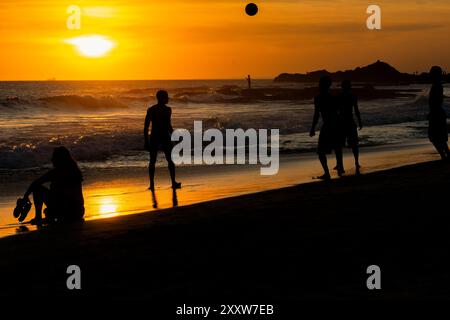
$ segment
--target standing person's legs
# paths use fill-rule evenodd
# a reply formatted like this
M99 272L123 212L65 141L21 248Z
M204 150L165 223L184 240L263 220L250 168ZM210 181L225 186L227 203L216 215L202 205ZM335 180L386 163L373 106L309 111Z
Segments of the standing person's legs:
M438 151L441 156L442 159L445 159L450 158L450 151L447 142L441 142L443 143L436 144L435 147Z
M348 139L348 143L352 148L352 150L355 162L356 174L360 174L359 154L359 139L356 125L352 126L352 131L350 136Z
M360 173L360 167L361 167L359 163L359 147L360 146L356 145L352 147L352 149L355 161L355 169L356 175L359 175Z
M447 158L449 158L450 160L450 151L447 143L444 143L444 151L446 154Z
M359 155L359 139L358 134L357 127L355 123L351 123L347 125L346 134L345 132L344 147L347 143L348 146L352 148L352 152L354 157L355 163L356 172L357 176L360 172Z
M438 119L434 118L430 118L429 122L428 135L430 141L433 145L443 160L447 158L448 154L447 137L448 133L446 119Z
M150 154L149 171L149 175L150 185L149 189L152 190L154 190L154 185L155 167L157 158L157 154L158 150L156 147L152 146L150 148Z
M172 150L172 144L170 143L166 143L164 146L164 151L165 157L168 163L168 167L170 175L172 186L173 188L177 189L181 187L181 183L177 182L176 180L175 169L175 165L172 159L172 154L171 156Z
M326 180L330 179L330 175L328 166L327 162L327 158L326 154L331 152L331 142L330 137L331 139L330 133L327 127L323 126L320 132L318 143L318 151L317 151L319 159L324 171L324 175L320 177L317 178L321 179Z
M336 126L334 130L333 134L331 138L333 148L335 152L336 162L336 168L338 176L342 176L345 173L343 161L343 149L345 146L348 139L348 132L345 127L340 126Z
M354 156L356 169L359 169L360 165L359 164L359 140L357 128L356 124L352 124L351 131L347 140L348 140L348 145L352 147L352 151Z
M324 175L318 178L325 179L330 179L330 175L328 166L327 161L327 157L325 152L321 152L321 150L318 154L320 162L322 166L324 171Z
M357 145L355 146L352 147L353 156L354 154L355 164L356 168L359 169L360 166L359 161L359 146Z
M333 133L330 138L332 142L332 148L335 152L336 162L336 166L333 170L337 170L338 175L341 176L345 173L343 162L343 149L346 145L347 140L349 140L349 132L347 126L342 123L335 126L333 130Z
M337 165L337 172L339 176L342 176L345 172L343 162L343 155L342 148L340 147L336 147L338 148L335 148L336 161Z

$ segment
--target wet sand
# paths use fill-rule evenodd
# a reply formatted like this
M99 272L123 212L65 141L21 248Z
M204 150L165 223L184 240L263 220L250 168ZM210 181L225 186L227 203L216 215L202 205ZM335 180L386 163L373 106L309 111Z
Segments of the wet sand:
M157 187L154 197L147 189L148 181L146 168L122 168L98 170L89 170L85 172L84 191L87 220L109 218L169 208L175 206L182 206L246 194L296 185L300 183L308 183L315 181L311 178L322 174L320 165L314 153L295 155L285 155L280 158L280 169L278 174L274 176L261 176L259 166L224 165L220 166L200 166L182 167L178 169L178 179L183 182L183 188L173 195L169 182L167 168L158 168L156 177ZM391 145L375 147L362 148L361 153L362 172L367 173L415 163L433 160L439 158L433 150L429 142L421 140L402 145ZM16 199L23 193L29 182L41 174L35 173L22 177L15 175L11 177L12 181L3 183L0 187L0 238L28 230L35 230L35 227L19 228L12 214ZM347 175L354 175L353 159L350 150L346 150L345 163L347 170ZM329 156L330 167L334 167L334 156ZM33 212L29 213L29 220L34 216Z
M171 304L191 302L201 303L287 303L305 299L448 299L450 295L450 217L448 213L448 197L450 189L450 165L435 161L325 182L312 183L147 213L90 221L80 225L64 226L0 239L0 296L44 297L48 295L61 297L100 298L148 299L149 303L160 301ZM73 264L80 265L82 272L82 291L76 292L66 290L66 267ZM369 291L366 287L366 268L373 264L380 266L382 273L382 291Z

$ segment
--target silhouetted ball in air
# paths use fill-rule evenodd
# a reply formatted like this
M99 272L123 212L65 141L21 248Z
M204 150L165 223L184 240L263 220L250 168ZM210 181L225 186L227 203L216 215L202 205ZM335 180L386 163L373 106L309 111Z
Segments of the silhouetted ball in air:
M248 3L245 9L245 10L247 14L247 15L252 16L256 15L258 13L258 9L257 5L253 3Z

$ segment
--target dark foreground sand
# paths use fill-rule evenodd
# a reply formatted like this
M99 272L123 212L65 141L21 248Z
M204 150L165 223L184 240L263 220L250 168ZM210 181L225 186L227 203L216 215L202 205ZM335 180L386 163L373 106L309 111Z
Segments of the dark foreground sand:
M358 178L350 177L323 183L315 183L150 213L87 222L82 225L61 227L0 239L0 296L25 296L27 300L48 295L85 297L92 301L99 298L135 298L176 303L271 303L305 299L345 299L349 298L400 299L450 298L450 165L439 162L430 162L366 175ZM66 289L66 267L73 264L80 265L82 272L82 291L75 292ZM366 267L372 264L380 265L382 273L382 290L375 292L366 289Z

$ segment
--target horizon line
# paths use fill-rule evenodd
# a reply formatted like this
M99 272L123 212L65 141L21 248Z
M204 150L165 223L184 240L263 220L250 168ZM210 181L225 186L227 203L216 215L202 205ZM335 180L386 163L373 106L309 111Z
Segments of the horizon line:
M48 79L18 79L14 80L10 79L0 79L0 82L58 82L93 81L208 81L231 80L237 80L246 79L245 75L241 77L210 78L199 78L161 79L163 78L157 79L57 79L53 77L49 77ZM354 71L358 68L362 68L374 64L378 62L382 62L387 64L395 69L399 72L413 75L415 74L428 73L428 70L422 71L417 70L413 71L402 71L388 62L379 59L374 62L361 66L357 66L352 69L339 70L331 71L326 68L309 71L302 72L288 71L282 72L275 76L252 77L253 80L275 80L275 78L282 74L302 74L306 75L310 73L321 71L326 71L332 73ZM445 74L447 72L444 70Z
M185 79L179 78L181 79L22 79L18 80L4 79L0 79L0 82L64 82L87 81L208 81L239 80L246 81L245 77L240 78L193 78L189 79L189 78ZM252 80L274 80L274 78L266 78L252 77Z

